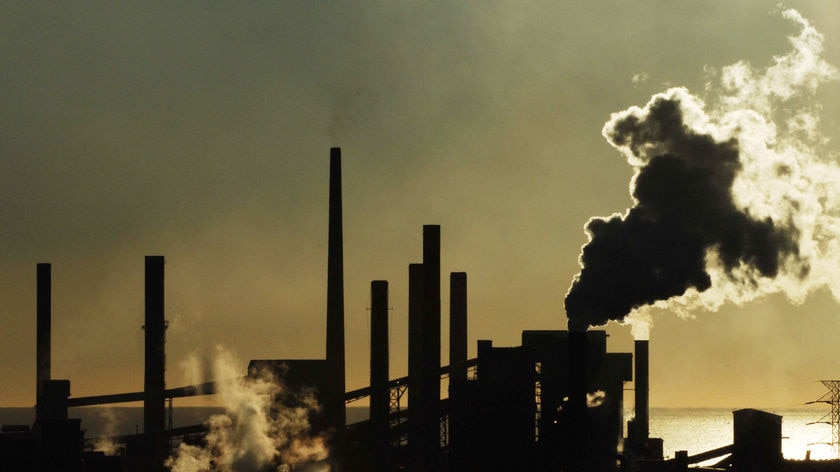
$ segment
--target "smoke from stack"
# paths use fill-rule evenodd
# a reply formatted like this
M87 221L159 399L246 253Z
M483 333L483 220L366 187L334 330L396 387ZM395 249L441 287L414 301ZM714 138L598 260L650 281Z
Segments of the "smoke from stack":
M834 184L840 176L840 168L823 149L827 141L819 131L819 106L814 97L819 84L838 78L837 70L820 58L823 38L796 10L786 10L782 15L802 28L797 36L789 37L793 49L760 72L744 61L721 69L719 86L711 89L708 104L684 88L673 88L652 97L644 107L633 107L613 115L603 128L603 137L625 157L635 171L629 187L635 205L622 214L590 219L585 228L589 239L580 256L581 272L575 277L565 300L570 329L582 330L611 321L626 321L627 314L642 313L650 306L685 312L698 308L716 309L725 302L743 303L771 293L785 293L793 302L801 302L814 287L827 286L840 299L840 285L838 281L840 196Z
M182 364L188 375L199 375L189 380L199 384L209 379L204 376L209 366L211 378L216 379L218 391L217 399L225 411L206 420L208 431L204 445L193 445L183 442L166 462L172 472L183 472L199 470L216 470L220 472L263 472L269 470L289 470L300 464L321 463L329 456L326 438L313 433L309 420L309 414L322 408L311 392L292 392L270 371L257 372L247 379L241 376L241 363L232 352L222 346L217 346L212 360L192 355ZM293 397L297 406L276 408L275 405L285 405L284 400Z

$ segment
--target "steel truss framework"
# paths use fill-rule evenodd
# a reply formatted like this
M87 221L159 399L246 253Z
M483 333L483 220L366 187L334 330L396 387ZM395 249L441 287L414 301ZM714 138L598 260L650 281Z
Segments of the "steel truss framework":
M817 400L809 403L826 403L830 405L830 412L820 420L813 423L823 423L830 424L832 433L832 437L830 445L833 449L836 457L840 458L840 380L821 380L821 382L829 391Z

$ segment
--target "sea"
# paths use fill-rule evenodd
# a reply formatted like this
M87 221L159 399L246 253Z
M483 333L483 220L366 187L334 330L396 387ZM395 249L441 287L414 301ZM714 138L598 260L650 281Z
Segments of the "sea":
M674 457L675 452L685 450L691 455L733 444L733 409L715 408L652 408L650 415L650 436L662 438L664 443L663 448L665 457ZM782 416L782 452L785 459L804 460L806 455L815 460L839 458L836 444L832 446L832 429L828 409L802 408L771 409L762 410ZM701 463L707 465L716 461Z
M691 455L733 444L733 409L721 408L652 408L650 414L650 436L663 439L665 457L673 457L676 451L686 450ZM804 459L808 454L812 460L838 458L837 445L832 446L832 430L828 408L790 408L763 410L782 416L782 444L783 456L787 459ZM87 439L102 436L134 434L142 430L142 407L85 407L69 409L69 418L80 418ZM172 423L174 427L200 424L212 415L223 413L222 408L210 407L175 407L172 412ZM0 408L0 425L31 425L34 419L34 408ZM367 407L350 407L347 413L349 422L361 421L367 417ZM627 412L625 418L632 418L632 412Z

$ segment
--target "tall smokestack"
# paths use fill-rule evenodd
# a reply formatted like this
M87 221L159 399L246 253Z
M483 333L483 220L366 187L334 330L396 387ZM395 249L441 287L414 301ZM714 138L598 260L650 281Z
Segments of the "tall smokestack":
M440 433L439 429L440 413L441 324L440 301L440 225L423 225L423 326L422 331L423 339L423 384L421 388L423 392L423 422L422 430L425 437L425 450L427 470L432 471L438 470L440 447Z
M467 376L467 369L465 364L467 357L467 274L463 272L452 272L450 276L450 300L449 361L450 370L449 385L449 400L450 404L449 423L449 453L450 470L468 470L467 461L463 451L468 441L467 430L468 432L466 412L468 408L466 392Z
M165 433L165 401L164 397L165 381L165 331L167 327L164 316L164 256L146 256L145 262L145 351L144 406L144 431L147 448L146 457L148 461L146 471L163 471L163 462L167 454L166 447L167 443Z
M388 282L379 280L371 282L371 342L370 365L370 414L371 438L374 445L371 451L370 471L384 471L389 469L387 458L390 403L390 397L388 389L389 374L388 329Z
M463 365L467 360L467 274L463 272L452 272L450 276L450 340L449 360L450 370L450 384L466 382L467 377L467 370Z
M418 263L409 264L408 282L409 286L408 301L408 384L409 403L408 416L409 427L408 436L408 444L411 457L412 471L424 471L425 467L421 427L423 416L423 393L422 389L423 379L423 281L424 277L423 265Z
M327 308L327 326L326 357L333 373L334 390L331 395L331 399L325 410L331 424L340 430L344 428L346 421L344 394L346 390L345 369L344 287L343 282L343 243L341 161L341 149L333 146L330 150L330 176L329 199Z
M40 419L43 407L43 388L44 382L50 380L51 376L51 265L47 263L38 263L37 268L37 302L36 353L36 416Z
M649 341L645 340L637 340L634 342L635 352L635 418L635 424L636 432L640 441L646 441L649 436Z
M572 470L579 470L587 457L588 438L587 409L586 405L587 383L587 370L588 362L587 358L588 340L587 332L583 330L569 330L569 395L568 422L569 452L570 466Z

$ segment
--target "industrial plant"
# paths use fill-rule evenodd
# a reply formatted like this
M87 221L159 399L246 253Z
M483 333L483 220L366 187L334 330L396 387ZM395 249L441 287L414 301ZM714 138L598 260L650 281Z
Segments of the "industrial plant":
M389 370L389 281L375 280L370 283L370 381L367 387L349 391L346 387L341 162L340 148L330 149L329 220L326 331L326 356L321 359L253 359L242 376L245 382L268 375L281 381L288 391L312 393L321 407L307 412L312 434L326 438L327 455L307 462L271 464L266 470L309 470L389 472L550 471L638 471L725 470L741 472L840 470L839 461L790 461L781 456L781 416L749 408L733 412L733 445L693 455L677 450L672 458L665 458L663 439L649 436L649 341L636 340L633 353L608 352L606 330L522 330L520 346L495 346L492 340L477 340L476 357L469 359L467 273L449 272L449 359L441 359L441 285L445 276L440 262L441 242L439 225L422 226L422 262L408 262L408 377L393 378ZM51 378L51 265L37 264L37 321L35 421L30 425L4 425L0 433L0 471L127 472L161 472L171 469L168 461L176 444L206 445L207 424L173 428L168 420L167 404L174 398L215 394L218 390L217 382L174 388L165 385L165 347L167 323L164 311L165 280L163 255L145 256L145 368L144 391L85 397L72 397L70 380ZM111 456L93 450L80 421L68 413L69 408L143 401L143 425L138 434L109 438L120 446ZM369 418L359 422L348 421L347 407L360 400L369 402ZM277 397L269 414L296 407L296 396ZM634 386L632 419L625 416L624 390L631 380Z

